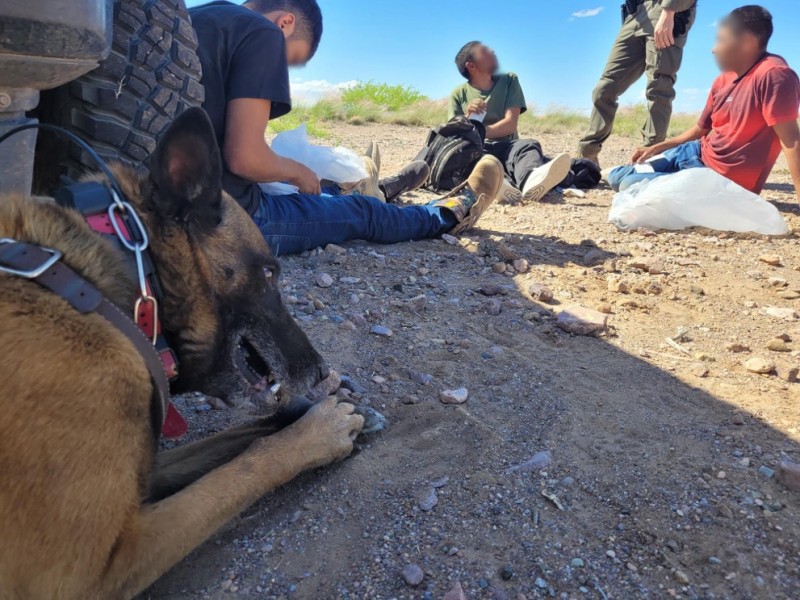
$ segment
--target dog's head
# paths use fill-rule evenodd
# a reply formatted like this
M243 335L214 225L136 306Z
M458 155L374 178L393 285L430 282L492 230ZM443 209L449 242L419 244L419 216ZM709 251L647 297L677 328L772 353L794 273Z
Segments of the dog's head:
M231 406L252 399L260 408L275 409L278 405L306 392L329 374L326 364L283 305L278 285L281 270L252 219L221 187L222 164L211 123L202 109L189 109L179 116L165 133L151 158L149 175L118 167L117 174L126 196L138 207L149 231L152 252L164 291L162 325L170 336L180 362L179 387L183 390L197 390L222 399ZM274 383L281 384L277 399L267 392Z

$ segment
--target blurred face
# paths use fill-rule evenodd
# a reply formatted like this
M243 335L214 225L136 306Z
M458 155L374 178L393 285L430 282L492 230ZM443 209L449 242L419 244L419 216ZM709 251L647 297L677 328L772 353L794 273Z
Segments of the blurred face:
M473 60L467 63L467 67L472 71L483 74L495 74L499 68L499 62L493 50L487 46L483 45L479 45L472 50Z
M311 44L306 40L292 37L287 40L286 48L287 52L287 61L290 66L301 66L307 63L311 54Z
M749 66L757 56L761 55L761 49L757 38L748 32L739 32L727 25L723 24L718 29L716 41L712 51L721 71L738 71Z

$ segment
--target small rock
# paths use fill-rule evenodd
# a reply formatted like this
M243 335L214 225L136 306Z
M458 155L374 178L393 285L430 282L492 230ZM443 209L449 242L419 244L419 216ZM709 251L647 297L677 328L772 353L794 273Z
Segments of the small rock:
M758 357L754 357L745 362L744 365L747 371L758 374L769 374L775 370L775 363L766 359Z
M514 576L514 571L512 565L505 565L500 569L499 574L501 578L505 581L511 580Z
M782 262L782 258L778 255L772 254L768 254L759 256L759 261L772 266L781 266Z
M775 352L790 352L791 349L784 340L779 338L776 338L769 341L766 346L768 350Z
M361 278L348 276L344 276L339 279L340 283L342 283L348 285L355 285L361 282Z
M467 600L460 582L456 582L452 588L445 594L442 600Z
M435 488L429 486L420 494L418 501L418 505L420 509L427 512L433 509L438 503L438 497Z
M429 384L433 380L433 376L429 374L413 370L408 370L408 375L411 380L416 383L420 385L425 386Z
M778 296L784 299L790 300L794 300L800 298L800 292L793 290L786 290L778 292Z
M324 251L329 254L336 256L346 255L347 251L346 249L337 245L331 243L325 246Z
M675 578L679 583L684 584L684 585L689 583L689 578L686 574L686 573L680 570L676 570L675 573Z
M721 470L717 473L716 478L722 480L726 479L727 475L726 472Z
M784 461L779 464L777 480L789 489L800 492L800 464L787 461Z
M800 377L800 368L795 366L783 364L776 364L776 374L778 378L789 383L796 383Z
M418 313L425 309L428 302L428 298L423 293L410 299L406 300L403 306L407 311L414 313Z
M315 276L315 280L317 285L322 288L328 288L332 286L334 282L334 280L332 276L326 273L317 273Z
M769 285L773 287L785 287L788 285L788 281L784 278L778 277L770 277L768 280Z
M504 286L500 285L492 284L487 284L476 290L480 294L490 297L501 295L506 295L508 292L508 288Z
M351 376L344 375L341 378L341 387L345 388L354 393L361 394L367 393L365 388L350 377Z
M724 503L720 503L717 507L718 512L721 517L729 519L733 518L733 511L728 505Z
M692 366L691 370L692 374L700 378L704 378L708 376L709 370L704 364L699 363Z
M380 325L376 325L371 328L370 332L375 335L382 337L393 337L393 332L390 328Z
M445 404L462 404L466 402L468 398L468 389L463 387L456 389L442 391L439 396L440 401Z
M776 472L772 469L764 465L763 465L758 468L757 472L761 475L769 479L773 477L775 473Z
M585 566L585 563L583 559L579 558L575 558L571 561L570 565L575 568L581 568Z
M458 238L448 234L442 234L441 238L444 241L449 245L458 245L459 241Z
M597 305L596 310L599 312L606 314L612 314L613 310L613 308L611 304L607 302L601 302L601 303Z
M614 550L609 550L606 552L606 556L612 559L616 558L616 554Z
M563 330L574 335L591 335L600 331L604 330L607 326L608 315L600 312L577 305L573 305L565 309L558 314L556 321L557 325Z
M629 266L637 269L642 270L654 275L664 273L664 263L662 259L658 257L635 257L628 262Z
M520 472L526 472L536 470L540 470L545 468L552 464L552 454L548 449L535 454L532 458L525 462L515 466L511 467L507 470L507 473Z
M541 283L535 283L529 287L529 293L534 299L543 303L550 303L554 300L554 295L552 291Z
M529 263L525 258L521 258L513 261L512 265L517 272L523 274L529 272Z
M488 298L480 307L482 311L490 315L495 316L499 315L502 310L502 303L499 299L495 298Z
M768 306L762 310L763 314L776 318L790 321L798 320L798 314L795 309L791 308Z
M534 582L536 586L540 589L546 589L548 586L547 581L540 577L537 577Z
M736 342L732 342L726 345L726 350L731 352L738 353L750 352L750 347L744 344Z
M340 323L339 328L346 331L354 331L358 328L357 327L353 322L348 320L344 320L344 321Z
M615 293L625 294L629 293L631 288L629 283L622 279L617 278L613 278L608 280L608 290Z
M502 262L497 262L492 265L492 268L493 272L500 274L505 273L506 269L506 263Z
M731 420L733 424L738 426L742 426L745 424L745 420L743 414L739 412L735 412L732 416Z
M408 585L414 587L418 586L422 581L424 577L424 572L417 564L410 564L403 567L402 574L403 578Z
M610 273L615 273L619 271L618 264L616 259L608 259L603 264L603 271Z
M722 564L722 560L715 556L710 556L708 559L709 564L715 565L718 566Z

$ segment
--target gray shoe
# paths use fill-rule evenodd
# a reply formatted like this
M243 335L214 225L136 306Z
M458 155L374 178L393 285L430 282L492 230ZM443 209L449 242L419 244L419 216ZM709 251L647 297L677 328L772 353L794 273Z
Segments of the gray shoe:
M419 160L411 163L405 167L396 175L384 178L379 181L379 186L383 192L387 202L392 201L402 194L416 190L426 184L430 175L430 168L426 162Z

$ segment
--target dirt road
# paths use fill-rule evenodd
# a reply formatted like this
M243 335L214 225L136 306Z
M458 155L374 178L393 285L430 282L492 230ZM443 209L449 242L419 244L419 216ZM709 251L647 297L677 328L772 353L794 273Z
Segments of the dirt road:
M353 242L344 257L323 253L284 259L284 294L307 332L335 369L353 378L356 396L385 413L389 428L365 441L356 455L340 464L305 475L255 506L157 583L144 598L440 599L459 581L468 599L540 598L797 598L800 590L800 493L787 490L773 475L782 459L800 462L800 385L777 376L749 373L743 363L757 357L774 364L785 379L800 365L800 323L789 309L800 310L800 258L796 236L778 239L699 232L646 235L620 233L606 221L613 193L600 189L581 199L550 195L543 204L494 207L473 233L453 247L440 240L385 247ZM357 149L373 138L380 139L387 173L414 155L425 131L393 126L337 126L335 134ZM608 312L609 332L598 337L570 336L555 325L554 315L573 304ZM793 229L800 230L800 215L785 168L780 164L764 196L778 204ZM232 415L208 409L202 396L180 399L197 436L221 426ZM634 140L615 140L602 159L620 163L634 146ZM441 390L467 387L470 398L460 407L439 402ZM548 152L572 150L572 138L540 136ZM538 302L528 291L537 283L553 292L551 303ZM325 290L314 283L316 272L329 273L337 282ZM511 470L547 449L552 457L538 455L536 468ZM374 324L391 329L391 338L369 333ZM514 259L526 259L529 272L514 272ZM652 274L629 264L650 265Z

